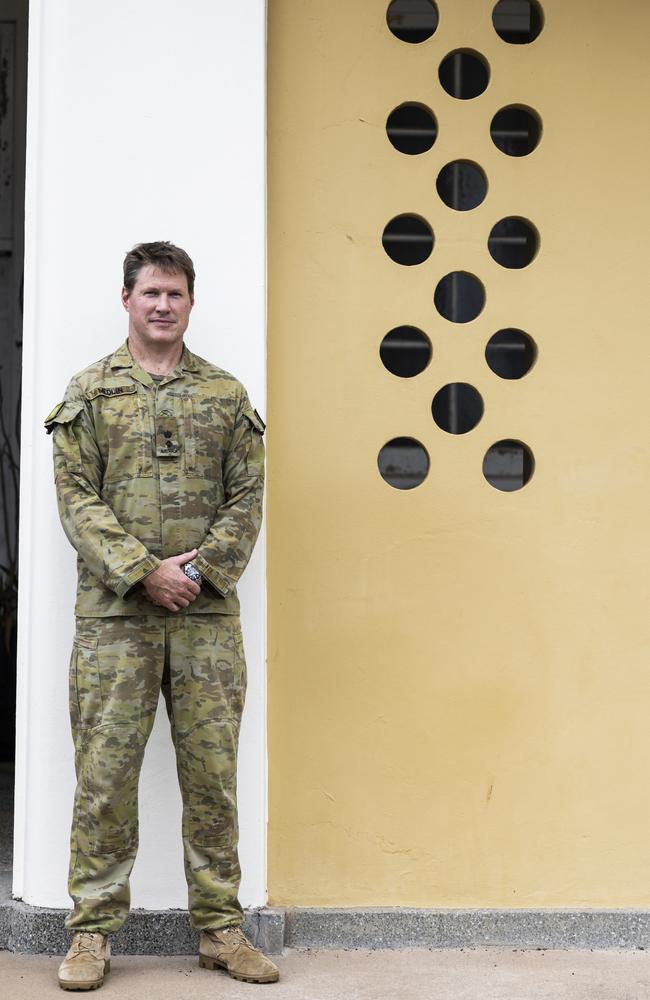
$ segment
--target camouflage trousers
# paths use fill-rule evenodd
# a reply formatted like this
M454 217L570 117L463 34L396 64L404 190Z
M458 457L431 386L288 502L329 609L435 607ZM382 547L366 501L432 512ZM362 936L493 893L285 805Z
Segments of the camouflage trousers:
M242 910L237 898L240 880L236 794L237 747L246 686L246 670L238 615L188 614L184 615L78 618L70 666L70 707L77 778L72 827L69 890L75 906L66 923L71 928L114 934L126 919L130 902L129 881L138 843L138 781L147 739L151 731L161 689L170 720L183 805L182 834L190 913L193 924L200 929L217 928L242 922Z

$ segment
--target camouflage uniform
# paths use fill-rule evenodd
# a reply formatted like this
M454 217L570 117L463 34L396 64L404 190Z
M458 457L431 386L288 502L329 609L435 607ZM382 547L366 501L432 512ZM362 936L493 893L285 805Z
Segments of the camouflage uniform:
M110 934L122 925L129 908L129 878L137 847L137 785L144 751L162 688L170 718L183 803L183 839L190 911L195 927L218 928L241 922L242 912L237 898L240 876L237 849L236 766L238 739L246 682L236 583L250 557L261 524L264 456L262 423L238 380L184 349L177 368L158 382L136 364L126 345L72 378L64 399L46 419L46 429L54 434L54 460L58 506L64 530L78 553L76 628L70 667L70 706L77 776L71 843L70 892L75 905L67 926ZM200 595L186 608L174 613L151 603L139 583L167 557L198 548L194 563L204 576Z

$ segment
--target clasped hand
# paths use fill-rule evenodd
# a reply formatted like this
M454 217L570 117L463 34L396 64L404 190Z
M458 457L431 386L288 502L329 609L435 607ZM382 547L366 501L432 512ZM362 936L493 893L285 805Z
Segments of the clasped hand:
M194 549L192 551L164 559L156 570L143 579L142 584L149 600L154 603L174 612L186 607L195 600L201 590L200 585L190 580L182 571L182 566L193 559L197 554L198 550Z

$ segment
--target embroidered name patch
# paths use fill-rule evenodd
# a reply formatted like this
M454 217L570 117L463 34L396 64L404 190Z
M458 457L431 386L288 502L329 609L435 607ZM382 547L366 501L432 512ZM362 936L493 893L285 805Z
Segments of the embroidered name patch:
M133 382L127 385L117 386L99 386L94 388L87 392L87 398L91 400L101 395L109 397L135 393L138 389Z

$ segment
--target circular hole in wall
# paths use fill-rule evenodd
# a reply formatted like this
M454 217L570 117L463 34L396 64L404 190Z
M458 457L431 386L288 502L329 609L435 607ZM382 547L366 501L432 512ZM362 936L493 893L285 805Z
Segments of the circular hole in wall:
M466 383L449 383L442 387L436 394L432 403L432 415L435 422L442 430L452 434L463 434L472 430L481 420L484 410L482 397L474 387Z
M534 457L529 447L520 441L512 439L504 439L493 444L486 452L483 462L483 473L485 478L491 486L502 491L509 492L518 490L527 484L534 472Z
M390 30L399 40L414 44L421 43L429 38L435 33L439 19L437 7L431 0L392 0L388 7L386 17L387 23Z
M441 63L439 69L439 79L445 91L453 97L463 100L475 98L485 91L488 85L490 72L488 63L480 54L471 50L460 49L449 53Z
M487 344L485 354L487 363L491 370L504 379L518 379L526 375L535 362L537 354L536 345L530 336L521 330L513 328L498 330L490 339Z
M393 374L405 378L414 377L422 372L429 364L432 352L431 344L427 336L420 330L412 326L405 325L393 329L383 337L380 347L380 354L381 360L387 370Z
M437 136L437 124L433 113L423 105L415 103L405 103L394 109L389 116L386 123L386 131L391 144L400 152L410 155L415 155L428 151L433 145Z
M474 209L483 202L487 192L487 179L482 169L474 163L466 160L455 160L444 166L438 175L436 183L437 192L444 203L453 210L464 211Z
M431 254L434 242L434 237L431 228L425 220L418 216L409 214L405 214L394 217L386 226L382 238L382 244L389 257L397 263L408 266L416 265L425 261Z
M434 294L434 303L439 313L445 318L454 323L465 323L474 320L481 312L485 304L485 290L480 281L473 275L467 272L457 271L448 273L439 281Z
M396 437L385 444L379 452L377 461L380 474L385 481L394 488L406 490L420 485L427 475L429 467L429 457L423 445L415 439L410 437Z
M488 250L495 261L504 267L512 269L522 268L531 263L539 250L539 234L533 225L527 220L517 217L506 217L494 225L488 239Z
M511 105L503 108L494 115L490 127L490 135L495 145L507 155L519 157L530 154L537 146L541 138L542 128L541 120L537 113L523 106Z
M492 21L497 34L505 41L512 44L527 44L535 40L541 32L544 24L544 18L541 6L536 0L499 0L493 9L492 16Z

